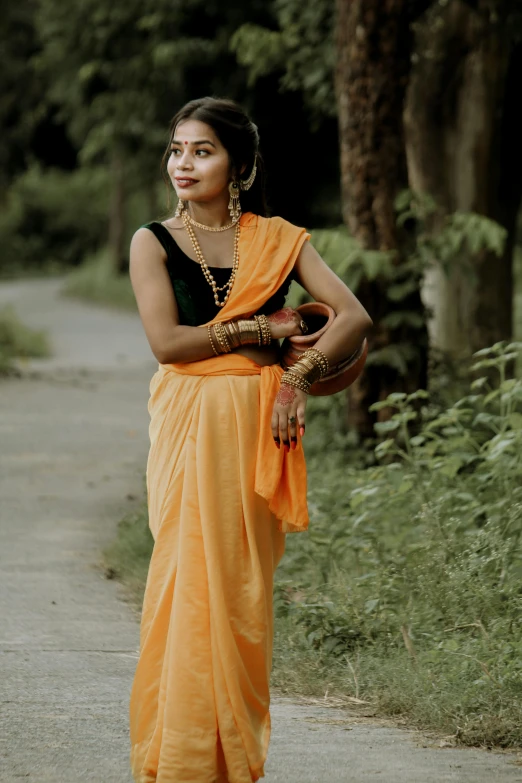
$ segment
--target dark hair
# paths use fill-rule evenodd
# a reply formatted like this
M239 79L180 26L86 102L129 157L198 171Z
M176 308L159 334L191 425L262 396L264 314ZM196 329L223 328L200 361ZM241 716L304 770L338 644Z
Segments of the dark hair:
M259 151L259 136L257 127L238 104L232 100L212 97L205 97L190 101L177 112L170 124L169 142L162 159L162 171L166 182L170 185L167 170L167 164L171 151L171 142L177 127L180 123L190 119L197 120L211 126L229 155L234 172L243 179L248 179L255 162L257 163L257 172L254 182L248 191L240 191L241 211L267 216L267 208L265 190L265 173L264 164ZM241 168L246 165L245 169L241 174Z

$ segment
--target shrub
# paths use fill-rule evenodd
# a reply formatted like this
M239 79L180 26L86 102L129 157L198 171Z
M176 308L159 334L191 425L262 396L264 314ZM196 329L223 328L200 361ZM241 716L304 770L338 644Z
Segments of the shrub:
M50 355L50 348L47 336L43 331L37 331L30 329L21 322L11 306L6 306L0 310L0 374L8 374L13 368L15 358L44 357Z
M35 165L18 178L9 189L5 205L0 216L0 243L2 250L0 261L0 273L3 277L18 275L28 270L37 270L50 265L69 266L79 264L87 254L92 253L105 242L107 230L107 197L108 183L106 171L102 168L81 168L73 172L51 169L45 170Z
M75 297L86 300L130 310L136 310L136 302L129 276L116 274L110 260L108 249L104 248L86 259L82 265L70 272L62 290L63 295Z
M314 457L310 464L310 493L311 525L309 535L289 538L276 593L276 610L295 642L314 651L322 674L315 674L316 688L328 677L355 695L347 661L359 660L358 693L376 700L387 711L405 713L425 726L454 731L463 741L513 745L522 740L517 714L522 694L522 482L522 381L507 377L507 368L521 350L522 343L500 343L476 355L474 371L489 373L473 381L468 395L443 411L430 404L426 393L394 394L373 408L390 407L395 411L390 420L375 426L383 439L376 450L382 464L363 470L340 463L326 466ZM492 384L490 372L498 372L499 384Z

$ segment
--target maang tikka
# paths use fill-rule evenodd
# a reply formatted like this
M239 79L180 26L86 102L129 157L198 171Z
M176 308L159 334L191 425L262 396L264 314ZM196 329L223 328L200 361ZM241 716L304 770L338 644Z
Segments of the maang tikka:
M257 170L257 161L254 159L254 164L250 175L247 180L234 180L229 183L229 188L230 198L228 208L232 219L235 223L240 218L242 213L239 198L240 194L240 190L246 191L250 189L255 179Z

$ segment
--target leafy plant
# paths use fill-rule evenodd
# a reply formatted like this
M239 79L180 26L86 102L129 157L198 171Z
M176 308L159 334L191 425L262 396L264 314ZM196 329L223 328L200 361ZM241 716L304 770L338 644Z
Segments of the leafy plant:
M355 694L347 661L359 660L357 695L377 700L383 709L408 715L422 724L454 732L461 741L514 745L522 739L515 720L522 691L522 550L522 380L509 377L508 369L522 350L522 343L499 343L475 355L474 372L495 372L498 382L485 375L471 381L468 394L445 409L434 405L424 390L411 394L393 394L373 407L392 410L390 419L375 426L381 440L375 450L380 464L364 470L330 457L329 461L310 459L310 494L311 526L308 536L290 537L280 572L278 622L298 645L313 652L322 673L316 672L314 686L334 677L337 688ZM410 685L396 672L407 666ZM388 680L378 670L384 666Z
M5 306L0 311L0 375L7 374L13 369L15 358L44 357L51 353L49 343L46 332L31 329L21 322L12 306Z

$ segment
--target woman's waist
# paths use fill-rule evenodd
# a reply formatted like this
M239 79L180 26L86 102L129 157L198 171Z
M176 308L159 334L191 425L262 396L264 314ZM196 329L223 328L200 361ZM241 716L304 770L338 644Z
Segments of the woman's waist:
M160 371L167 372L172 372L182 375L198 376L235 375L259 375L263 368L275 366L282 371L280 364L279 345L275 341L272 346L261 347L254 345L242 346L230 353L224 354L193 362L170 364L160 364Z

